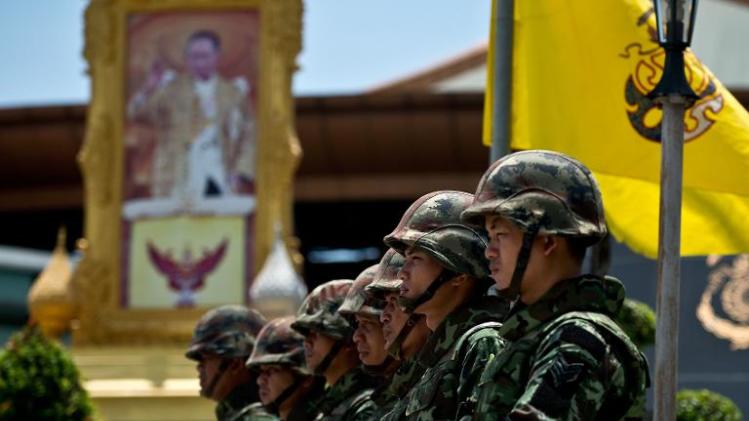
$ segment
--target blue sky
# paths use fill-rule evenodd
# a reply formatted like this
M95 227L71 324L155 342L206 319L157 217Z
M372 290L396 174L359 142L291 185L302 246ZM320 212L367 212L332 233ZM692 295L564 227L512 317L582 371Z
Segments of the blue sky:
M294 92L299 95L338 94L356 92L427 67L486 41L488 34L490 0L305 0L304 49L299 58L301 69L294 80ZM84 103L89 97L88 79L85 73L86 66L81 54L83 43L83 12L87 2L80 0L27 0L6 2L0 17L0 37L6 41L0 50L4 62L0 79L0 107L25 105Z

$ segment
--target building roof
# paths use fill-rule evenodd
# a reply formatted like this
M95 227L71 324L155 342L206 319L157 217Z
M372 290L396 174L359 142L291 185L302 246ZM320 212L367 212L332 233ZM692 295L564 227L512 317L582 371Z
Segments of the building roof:
M372 88L367 91L368 94L388 94L408 92L478 92L483 90L485 84L486 70L487 44L484 43L448 59L407 75Z
M446 94L417 93L394 95L368 95L297 98L296 103L297 130L304 152L304 157L297 174L296 197L298 201L392 199L409 199L439 188L473 189L486 164L488 151L480 143L483 96L479 94ZM82 203L82 181L76 158L84 137L86 108L82 105L0 109L0 211L17 211L41 209L79 208ZM419 152L420 160L414 161L406 154L394 152L405 148Z

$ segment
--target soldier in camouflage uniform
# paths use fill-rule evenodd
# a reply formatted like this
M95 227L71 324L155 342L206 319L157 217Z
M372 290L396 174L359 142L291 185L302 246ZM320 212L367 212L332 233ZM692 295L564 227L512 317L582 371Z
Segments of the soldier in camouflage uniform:
M364 270L354 281L342 305L338 310L339 314L347 318L354 328L353 339L361 362L367 372L376 377L391 374L396 365L394 359L388 356L381 324L379 320L384 306L384 302L366 293L365 288L371 284L377 272L379 265L373 265Z
M385 243L406 258L399 275L402 282L400 293L402 306L426 317L426 323L433 333L416 358L425 371L419 380L386 419L412 419L417 420L454 419L468 413L472 408L472 398L481 373L489 360L503 348L503 341L496 331L509 307L507 300L487 296L486 291L491 282L484 255L486 240L483 230L471 228L460 221L460 215L472 202L473 196L467 193L452 191L437 191L419 198L405 213L396 229L384 239Z
M385 303L380 319L387 351L398 364L385 383L376 389L372 396L372 400L377 404L379 416L392 412L395 406L421 376L425 369L420 365L415 363L414 357L424 344L431 332L427 326L423 315L405 312L398 303L401 282L397 276L404 263L404 258L393 249L389 249L384 255L379 264L379 268L372 282L365 288L365 292L375 300Z
M600 192L592 174L583 164L563 154L546 151L525 151L509 155L494 163L480 180L474 202L462 215L465 221L486 226L491 240L486 252L493 279L503 294L518 303L500 331L511 345L491 361L481 380L474 419L542 419L547 420L638 419L643 416L645 391L647 387L647 365L645 359L622 330L612 320L624 300L624 287L616 278L581 275L585 250L604 236L607 231Z
M306 402L320 397L323 391L324 383L323 379L312 375L306 367L304 353L304 337L291 328L293 316L271 320L259 333L253 353L247 361L247 368L259 373L257 380L261 404L256 404L245 416L240 418L241 421L290 420L312 420L316 414L310 411ZM260 415L255 411L258 406L263 406L272 414Z
M309 294L298 311L296 321L292 324L292 328L304 335L305 358L308 368L316 374L324 376L326 380L326 389L322 398L309 404L316 407L318 420L370 420L376 408L370 398L375 381L362 370L355 347L352 342L353 327L338 311L354 281L348 280L335 280L320 285Z
M186 357L197 362L202 396L218 401L215 411L218 421L235 421L242 410L258 401L258 394L255 379L245 366L245 361L252 352L256 335L265 323L265 319L257 312L242 306L226 305L212 310L203 315L196 325L191 343L186 353Z

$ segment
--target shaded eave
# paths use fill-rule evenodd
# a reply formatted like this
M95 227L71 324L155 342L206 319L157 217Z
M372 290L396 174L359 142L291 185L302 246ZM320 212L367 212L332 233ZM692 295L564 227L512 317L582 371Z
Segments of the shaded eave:
M480 144L481 114L483 99L482 94L461 94L439 95L420 93L392 95L363 95L332 97L303 97L296 100L297 131L305 154L299 169L295 191L297 201L367 200L374 199L410 199L432 190L446 188L472 190L486 163L486 149ZM81 105L0 109L0 211L14 211L80 207L82 202L82 184L76 158L84 137L86 107Z

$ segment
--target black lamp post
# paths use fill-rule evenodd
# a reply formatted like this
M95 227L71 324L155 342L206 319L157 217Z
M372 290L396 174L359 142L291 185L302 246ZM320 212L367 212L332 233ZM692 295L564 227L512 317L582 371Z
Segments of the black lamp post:
M680 241L681 215L685 108L698 98L689 85L685 75L684 51L691 42L698 0L654 0L659 42L666 52L664 70L660 81L649 95L661 103L663 112L661 127L661 144L662 148L659 232L656 339L655 350L656 358L655 377L654 420L672 421L676 419L676 393L678 358L678 325L680 270Z
M663 47L666 53L664 71L658 84L650 94L653 99L674 94L680 95L689 100L694 100L698 98L689 85L685 75L684 51L691 43L697 7L697 0L654 0L657 30L659 44Z

